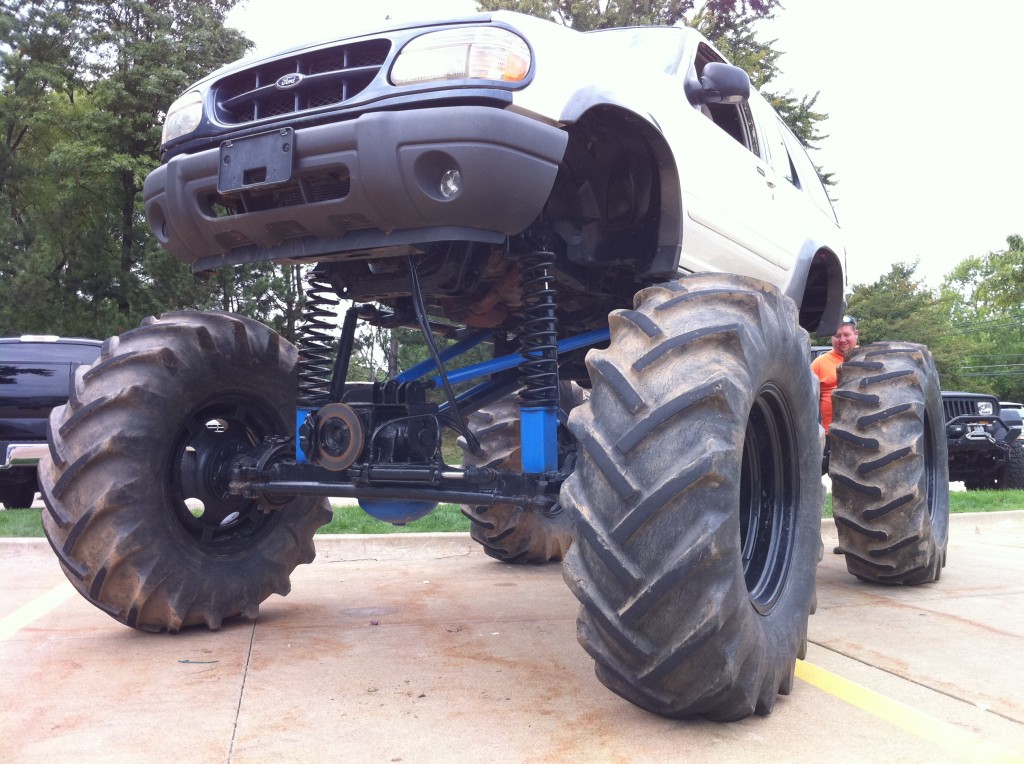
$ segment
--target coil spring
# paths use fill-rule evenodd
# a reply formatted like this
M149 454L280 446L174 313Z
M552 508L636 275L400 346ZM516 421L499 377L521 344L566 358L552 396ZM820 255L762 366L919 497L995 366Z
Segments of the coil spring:
M536 251L520 257L520 267L523 295L522 300L524 317L520 342L520 353L524 359L520 366L520 381L523 387L520 393L521 404L530 407L558 406L557 322L555 292L551 270L555 260L554 252L547 251Z
M334 308L339 302L329 284L320 280L314 272L308 275L302 319L297 343L299 355L297 366L298 374L298 405L304 408L320 408L329 401L333 363L332 354L334 343L331 333L336 315Z

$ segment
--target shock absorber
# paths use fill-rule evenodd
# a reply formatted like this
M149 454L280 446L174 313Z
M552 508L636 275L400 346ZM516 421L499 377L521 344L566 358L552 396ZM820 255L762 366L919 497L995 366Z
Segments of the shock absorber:
M313 409L324 405L329 401L331 380L333 340L330 333L334 326L335 308L339 302L330 285L321 279L315 270L308 274L306 296L297 343L299 353L298 368L298 407L305 409Z
M554 252L546 250L538 250L519 257L523 294L523 316L520 353L524 359L519 368L522 387L520 392L521 410L522 467L524 472L539 473L557 470L557 434L559 401L558 388L557 330L556 296L552 271L555 260Z
M336 314L335 307L339 302L331 286L315 269L307 278L308 283L299 338L299 359L297 365L299 389L297 401L295 457L298 463L313 462L330 470L339 471L347 469L362 453L365 435L362 422L356 412L341 400L344 390L360 311L368 306L353 306L346 312L336 360L332 361L333 340L331 335Z

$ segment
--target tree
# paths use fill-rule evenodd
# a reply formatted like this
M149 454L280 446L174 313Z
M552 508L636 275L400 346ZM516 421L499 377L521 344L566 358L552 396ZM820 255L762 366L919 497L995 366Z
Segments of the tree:
M963 388L975 391L991 392L1001 399L1024 400L1024 302L1024 237L1012 235L1007 238L1007 249L967 258L958 264L945 279L942 287L953 321L951 332L956 344L964 349L961 361L960 376Z
M581 31L607 28L644 25L674 25L694 12L698 0L637 0L622 2L615 0L480 0L479 9L487 11L503 9L556 20L565 25ZM780 0L707 0L702 4L704 11L724 20L726 24L741 16L751 15L760 18L769 16L780 4Z
M171 308L210 305L216 281L201 283L157 245L144 221L140 190L145 177L157 164L162 112L188 84L225 61L240 57L249 45L239 32L223 27L224 16L237 0L117 0L113 2L38 0L29 3L0 1L0 137L0 332L40 331L104 336L135 326L142 317Z
M962 348L950 340L950 318L949 303L924 285L923 281L916 276L917 263L896 262L888 272L871 285L854 285L848 298L848 312L857 318L862 342L897 340L926 344L932 352L944 386L954 384L959 378Z

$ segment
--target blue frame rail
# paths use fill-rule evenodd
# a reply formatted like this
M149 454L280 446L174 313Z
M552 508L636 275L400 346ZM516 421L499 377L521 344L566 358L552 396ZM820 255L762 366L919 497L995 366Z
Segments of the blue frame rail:
M557 441L558 407L521 408L521 410L520 429L522 470L526 473L540 473L556 471L558 467ZM490 376L517 367L524 357L519 353L512 353L487 361L466 366L446 373L449 383L456 384ZM610 334L607 328L588 332L560 340L557 344L557 351L559 355L608 341ZM461 341L439 354L443 362L453 359L491 338L493 332L485 331ZM435 363L429 358L395 377L398 382L409 382L418 380L435 370ZM443 385L441 375L437 374L429 379L430 386L437 388Z

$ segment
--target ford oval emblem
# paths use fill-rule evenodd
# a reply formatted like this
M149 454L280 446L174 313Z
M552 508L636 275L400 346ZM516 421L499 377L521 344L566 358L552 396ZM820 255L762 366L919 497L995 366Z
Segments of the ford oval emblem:
M278 79L275 84L277 89L288 89L296 86L304 79L304 75L297 73L291 73L283 76Z

